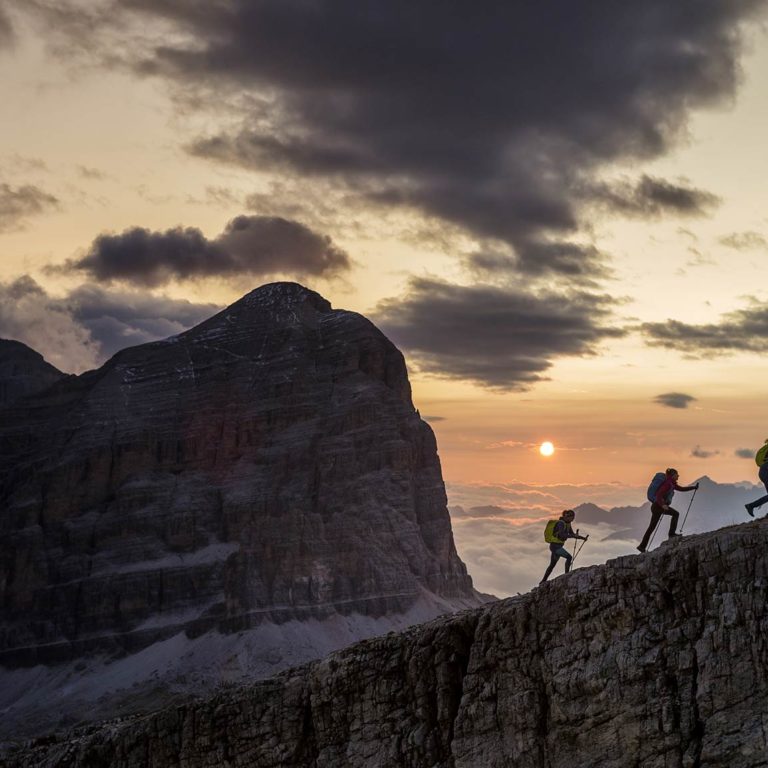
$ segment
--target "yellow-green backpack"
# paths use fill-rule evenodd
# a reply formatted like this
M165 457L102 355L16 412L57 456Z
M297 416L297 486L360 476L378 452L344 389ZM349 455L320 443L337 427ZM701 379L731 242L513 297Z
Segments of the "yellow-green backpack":
M551 520L547 522L544 533L544 538L545 542L550 543L554 543L561 544L564 542L560 539L554 536L554 530L555 526L559 520Z

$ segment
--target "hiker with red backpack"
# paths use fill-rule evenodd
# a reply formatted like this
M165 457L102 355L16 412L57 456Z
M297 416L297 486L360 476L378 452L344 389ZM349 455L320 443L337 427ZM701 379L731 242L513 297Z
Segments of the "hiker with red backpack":
M565 573L569 572L573 558L564 545L568 538L578 539L586 541L588 537L579 535L578 531L574 534L571 524L575 518L575 512L571 510L564 510L559 520L548 521L545 531L545 541L549 544L551 555L550 563L540 583L546 582L560 557L565 558Z
M677 485L679 474L675 468L667 468L665 473L656 473L648 489L647 496L651 503L651 521L637 549L643 554L646 550L648 541L663 515L670 515L669 539L683 535L675 532L679 516L679 512L670 506L674 492L679 491L685 492L698 490L698 483L686 487Z
M768 440L766 440L764 445L756 452L755 460L759 468L759 479L763 482L768 492ZM747 512L752 518L754 515L754 510L760 507L768 501L768 493L760 498L753 502L747 503L745 506Z

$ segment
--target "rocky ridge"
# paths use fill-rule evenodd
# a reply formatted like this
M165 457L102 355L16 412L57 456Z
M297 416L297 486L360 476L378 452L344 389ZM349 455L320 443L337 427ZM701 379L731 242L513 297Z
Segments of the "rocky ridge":
M98 370L62 379L5 407L0 426L0 739L35 721L31 714L57 705L46 728L102 713L139 683L172 683L192 691L223 680L258 677L323 654L349 642L479 602L465 567L456 554L434 434L414 409L403 356L372 323L356 313L333 309L320 295L292 282L263 286L193 329L167 340L122 350Z
M725 767L754 768L768 765L768 521L763 520L671 542L648 554L623 557L560 577L530 593L359 644L305 667L286 672L270 680L194 703L29 744L7 758L9 768L84 766L117 768L183 766L187 768L226 766L321 768L407 766L414 768L466 767L571 768L575 765L608 768Z
M56 382L67 376L43 359L40 354L20 342L6 339L0 339L0 409L8 406L21 398L46 389Z

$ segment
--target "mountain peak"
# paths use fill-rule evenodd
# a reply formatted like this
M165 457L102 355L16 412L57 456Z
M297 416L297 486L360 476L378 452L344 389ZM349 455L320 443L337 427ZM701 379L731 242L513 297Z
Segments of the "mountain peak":
M241 343L256 336L271 336L276 332L281 333L288 330L301 328L314 329L321 318L333 314L350 316L355 314L333 309L330 303L318 293L296 282L276 282L261 286L251 291L218 313L194 327L165 341L174 342L181 340L194 342L215 343L233 342Z
M259 288L208 320L175 338L125 349L100 368L4 410L0 422L0 502L3 530L0 542L0 575L5 603L0 633L0 668L68 662L81 664L82 715L122 705L123 688L101 698L102 654L142 652L142 660L130 661L137 684L157 686L159 678L140 674L156 668L171 642L196 641L185 670L175 663L161 671L165 688L217 684L223 677L267 675L352 640L481 602L455 549L434 433L414 409L403 355L371 322L357 313L334 309L318 294L296 283L276 283ZM36 677L36 700L29 705L42 718L56 715L59 707L48 700L60 690L52 676L46 694ZM5 713L0 724L0 741L28 717L16 706L13 725ZM11 706L11 694L0 669L0 712ZM48 552L56 552L56 565L48 565Z
M7 406L23 397L34 394L43 390L66 376L43 358L41 354L19 341L4 339L0 339L0 407Z
M282 281L263 285L249 292L231 307L243 302L249 305L270 306L278 305L291 306L309 301L319 310L326 311L332 311L331 304L318 293L296 282Z

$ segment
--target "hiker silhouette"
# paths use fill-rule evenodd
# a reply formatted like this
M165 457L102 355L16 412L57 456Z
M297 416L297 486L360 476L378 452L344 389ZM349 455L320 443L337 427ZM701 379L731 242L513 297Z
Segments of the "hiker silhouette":
M667 468L664 474L658 473L653 479L648 490L648 497L651 502L651 519L648 527L640 543L637 548L641 553L645 552L650 538L660 520L662 515L670 516L669 538L682 535L676 532L676 528L679 517L679 512L670 506L674 491L695 491L699 487L698 483L691 486L680 486L676 483L680 475L675 468Z
M573 532L571 524L575 518L575 512L571 510L564 510L559 520L555 521L549 521L545 529L545 539L549 544L551 554L550 563L540 583L546 582L561 556L565 561L565 573L569 572L573 558L564 546L567 539L572 538L586 541L587 537Z
M759 467L758 477L763 483L768 492L768 440L766 440L764 445L757 451L755 460ZM768 501L768 493L755 501L746 504L745 507L747 512L750 516L754 516L754 510L760 507Z

